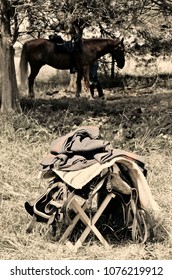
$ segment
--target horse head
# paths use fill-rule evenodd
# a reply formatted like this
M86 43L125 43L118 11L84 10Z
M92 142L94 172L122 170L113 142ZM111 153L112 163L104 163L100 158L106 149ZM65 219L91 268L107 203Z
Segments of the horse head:
M125 53L124 42L123 44L124 39L122 38L114 48L112 53L112 57L116 62L117 63L117 67L121 68L122 69L124 67L125 63Z

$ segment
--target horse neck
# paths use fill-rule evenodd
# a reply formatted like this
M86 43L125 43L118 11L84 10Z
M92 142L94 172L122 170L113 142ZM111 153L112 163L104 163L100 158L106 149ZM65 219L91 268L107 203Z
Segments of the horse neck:
M114 48L115 44L115 41L110 39L109 40L107 39L103 40L105 41L100 42L100 44L97 48L97 58L101 58L100 57L112 52Z

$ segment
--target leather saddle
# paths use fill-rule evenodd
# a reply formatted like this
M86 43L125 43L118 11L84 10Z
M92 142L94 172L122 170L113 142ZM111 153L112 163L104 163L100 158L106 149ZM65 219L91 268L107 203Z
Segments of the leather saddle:
M68 53L72 53L76 51L77 50L77 46L76 46L75 42L69 41L71 40L67 41L63 40L63 39L60 35L54 34L53 35L49 35L49 40L54 43L55 43L55 50L59 52Z

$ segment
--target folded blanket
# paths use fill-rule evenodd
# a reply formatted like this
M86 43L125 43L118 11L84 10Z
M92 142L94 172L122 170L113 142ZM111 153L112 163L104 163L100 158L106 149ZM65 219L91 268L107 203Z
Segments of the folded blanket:
M54 167L59 170L68 171L80 170L84 168L88 167L98 162L100 163L104 163L107 161L109 161L117 156L126 156L138 162L140 166L144 167L143 157L137 155L133 153L118 149L113 149L110 142L100 139L100 135L98 127L93 126L85 126L79 128L73 132L68 133L67 135L63 136L52 142L50 147L50 151L43 159L40 164L40 170L46 170L50 169Z

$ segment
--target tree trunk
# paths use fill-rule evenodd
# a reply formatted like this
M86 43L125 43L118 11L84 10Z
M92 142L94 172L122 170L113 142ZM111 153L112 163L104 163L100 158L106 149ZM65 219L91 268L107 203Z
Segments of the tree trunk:
M0 3L2 8L1 22L0 43L0 55L1 67L0 65L1 73L1 112L5 113L8 112L15 111L17 108L18 89L17 84L15 67L14 60L14 50L11 39L10 28L10 6L9 1L1 0Z

